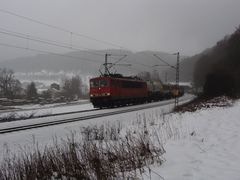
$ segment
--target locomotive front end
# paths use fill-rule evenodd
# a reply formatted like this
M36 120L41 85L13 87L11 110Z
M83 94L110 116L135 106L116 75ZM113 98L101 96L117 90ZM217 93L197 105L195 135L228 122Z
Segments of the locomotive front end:
M108 102L111 97L110 86L110 81L108 77L99 77L91 79L90 80L90 90L89 97L90 95L90 100L94 107L100 107L100 108L107 105L106 103Z

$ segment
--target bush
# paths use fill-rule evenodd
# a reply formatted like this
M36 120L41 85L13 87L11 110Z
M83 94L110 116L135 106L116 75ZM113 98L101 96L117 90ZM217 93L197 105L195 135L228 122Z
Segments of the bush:
M26 179L100 179L118 179L120 178L125 179L135 177L138 170L141 174L144 170L144 166L157 162L162 163L161 155L166 152L165 151L161 144L157 147L145 133L140 133L137 135L131 135L129 132L124 138L120 138L116 141L106 140L103 137L101 140L85 139L79 142L76 141L76 134L72 133L70 137L65 141L62 140L61 145L56 143L51 147L46 147L43 151L39 150L38 146L30 153L23 151L20 157L6 158L4 162L0 167L0 179L3 180ZM88 131L93 132L97 132L97 134L101 134L102 130L102 126L101 128Z

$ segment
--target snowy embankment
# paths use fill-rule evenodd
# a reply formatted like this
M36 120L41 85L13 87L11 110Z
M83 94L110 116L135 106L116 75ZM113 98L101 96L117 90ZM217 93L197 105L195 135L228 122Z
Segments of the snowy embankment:
M175 138L168 140L165 146L166 153L164 157L166 161L161 167L152 166L153 171L159 174L167 180L180 180L178 179L201 180L209 179L224 180L228 179L235 180L240 179L240 154L239 156L240 148L240 100L231 107L218 107L201 110L191 113L187 112L182 114L175 114L167 117L173 120L181 121L181 138ZM159 179L158 175L152 173L152 179Z

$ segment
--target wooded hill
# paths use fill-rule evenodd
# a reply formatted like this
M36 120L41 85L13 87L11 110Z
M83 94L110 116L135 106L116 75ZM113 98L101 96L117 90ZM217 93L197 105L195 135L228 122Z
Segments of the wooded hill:
M197 62L196 61L194 72L194 83L196 87L203 87L206 95L212 96L216 96L224 94L227 95L240 95L240 25L233 34L226 37L220 41L212 48L206 51L202 54Z

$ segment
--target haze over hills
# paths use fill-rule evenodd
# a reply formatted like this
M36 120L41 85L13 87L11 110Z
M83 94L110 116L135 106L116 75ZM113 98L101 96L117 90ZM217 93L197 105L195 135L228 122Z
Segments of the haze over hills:
M187 82L193 82L193 78L195 65L199 59L204 53L203 51L202 53L195 55L191 57L182 57L182 60L180 62L180 81ZM161 75L168 76L166 77L168 81L175 81L176 76L176 72L175 69L169 68L161 73L163 74Z
M76 51L65 54L62 56L58 56L50 54L41 54L36 56L28 57L23 57L1 62L0 61L0 66L12 69L16 74L21 79L26 79L29 77L33 80L41 78L46 79L58 79L63 76L69 74L78 74L88 76L96 76L100 74L99 69L104 62L104 58L105 53L111 54L113 55L108 57L108 62L113 63L117 61L125 55L128 55L120 61L119 64L112 68L113 72L121 73L125 75L135 75L142 71L146 71L151 72L157 70L161 76L169 67L164 66L160 66L165 64L152 55L156 54L162 59L168 62L169 64L174 65L176 64L176 56L167 53L154 51L150 51L132 52L124 50L112 49L113 50L80 51ZM129 64L132 66L125 66ZM155 65L160 65L158 67Z

